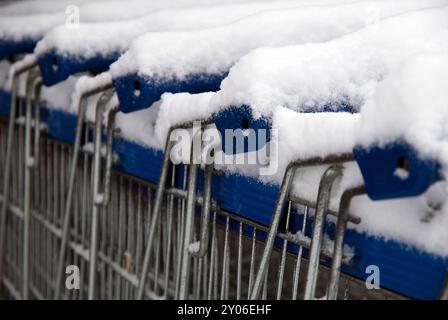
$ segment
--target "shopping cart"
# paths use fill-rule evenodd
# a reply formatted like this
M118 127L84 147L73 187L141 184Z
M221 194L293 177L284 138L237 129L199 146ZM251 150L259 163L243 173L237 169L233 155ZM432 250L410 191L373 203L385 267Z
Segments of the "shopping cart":
M203 219L204 215L194 213L193 239L188 247L191 264L189 285L181 286L181 263L184 253L185 229L187 180L185 176L183 189L173 180L176 174L172 174L163 194L163 209L155 229L144 292L145 298L178 298L182 290L187 292L187 298L249 298L257 273L257 267L266 247L266 235L269 231L269 227L246 218L237 213L219 208L218 201L212 199L207 229ZM111 185L111 202L102 212L108 213L99 215L98 269L96 291L96 298L129 298L136 297L141 286L142 266L146 241L149 235L156 193L158 185L112 170ZM52 298L54 293L55 268L63 220L61 214L64 197L51 197L47 195L63 194L61 187L68 182L60 179L67 175L71 146L51 139L52 132L49 128L48 137L43 138L42 164L40 174L44 179L38 179L42 188L40 192L43 203L38 211L45 214L34 213L36 233L31 232L32 237L47 239L31 242L37 246L32 252L47 252L36 260L35 265L41 265L40 272L32 268L31 295L37 298ZM310 245L309 238L294 237L293 233L285 231L276 233L275 245L270 249L269 270L268 277L262 281L261 298L292 298L303 297L308 258L297 259L307 252ZM92 198L90 175L92 171L92 154L80 154L81 162L77 171L78 182L75 193L73 226L68 246L65 263L79 265L86 283L89 279L87 271L89 260L91 220L88 198ZM288 215L308 222L300 225L300 230L309 235L312 228L312 220L309 216L313 204L296 211L292 202L288 201L287 208ZM341 288L341 296L350 297L352 292L361 291L363 297L374 293L363 291L363 283L343 275L345 287ZM88 290L84 286L82 290L62 290L62 298L88 298ZM318 295L325 293L327 281L318 279ZM319 277L328 279L330 271L321 263ZM20 258L20 241L15 240L17 245L15 259ZM20 283L20 274L6 284ZM197 206L201 207L204 196L196 198ZM52 121L63 121L65 116L53 117ZM15 228L20 228L21 221L18 217ZM331 256L331 252L323 252L323 256ZM83 169L83 159L89 163ZM196 258L195 253L205 254ZM9 267L17 272L20 268ZM386 292L391 298L395 295ZM48 219L45 212L50 212Z
M261 224L242 217L241 212L232 213L221 207L222 203L217 198L214 206L212 199L212 188L219 188L219 182L212 183L213 170L212 166L206 166L203 176L205 180L202 189L202 196L197 196L199 164L190 164L187 169L186 190L173 188L167 190L165 185L170 163L169 156L173 145L168 136L165 152L165 156L154 208L150 231L148 236L137 298L142 298L146 287L146 277L151 254L153 247L154 229L163 215L163 194L167 191L179 193L186 197L186 207L183 219L184 220L183 245L179 246L181 254L180 259L179 283L174 297L183 299L194 297L199 298L211 296L210 286L216 288L214 298L220 297L220 299L250 297L251 287L257 281L254 277L255 255L256 242L265 240L267 228ZM284 259L286 259L287 247L297 254L298 246L307 248L310 244L307 238L294 237L289 231L278 235L277 243L283 243L283 261L279 270L281 274L277 284L277 297L281 297L284 278ZM210 259L216 259L215 244L216 239L215 230L218 226L225 227L223 255L223 270L214 270L219 274L210 274L208 279L201 266L204 258L210 255ZM249 268L251 272L243 274L243 265L242 256L243 248L242 239L247 237L252 238L252 256ZM230 273L231 261L229 242L230 235L236 230L239 234L238 244L236 249L238 253L232 264L236 263L237 273ZM195 226L195 217L198 213L196 209L197 203L202 205L200 224ZM294 293L291 297L297 297L298 274L297 270ZM236 281L236 290L230 291L232 281ZM209 234L209 220L211 220L212 237ZM323 254L331 256L331 252L324 250ZM199 293L202 288L204 289L204 297ZM231 274L236 274L238 278L232 279ZM267 296L267 285L265 285L265 299ZM191 275L191 264L195 270ZM188 128L189 124L181 127ZM213 214L213 207L217 209ZM208 211L212 208L212 214ZM208 291L206 284L209 284ZM191 287L190 283L195 283Z
M2 206L7 202L5 230L4 268L2 280L8 294L16 298L117 299L145 298L154 299L236 299L255 298L272 299L325 297L329 298L400 297L386 290L367 291L364 284L365 267L373 262L383 270L381 281L384 288L415 298L433 298L446 296L442 289L446 274L446 260L413 250L406 250L397 242L387 242L346 229L348 223L359 223L359 218L347 214L351 199L370 190L368 184L344 191L338 212L327 209L332 184L343 172L345 164L355 160L352 154L337 155L294 162L289 167L280 186L266 185L253 178L223 173L209 165L199 164L173 165L169 157L172 144L169 139L163 152L140 146L119 136L113 126L115 112L110 113L104 127L102 121L106 105L112 93L112 83L84 92L80 101L78 116L38 107L34 93L18 100L16 86L11 94L14 110L12 139L19 146L28 146L27 150L12 146L1 150L2 178L6 182L2 190ZM304 167L322 165L328 166L320 182L318 200L314 203L297 198L289 192L295 171ZM214 116L213 122L221 131L230 123L240 123L242 129L247 127L269 129L269 122L254 122L244 108L235 108L232 112ZM64 289L64 272L67 265L80 266L81 290ZM96 94L103 96L95 106L97 112L94 123L85 120L86 101ZM37 136L40 153L33 147L37 167L24 168L25 159ZM7 122L2 120L0 128L2 144L8 146ZM21 206L26 203L21 190L28 190L30 202L26 210ZM46 123L47 130L42 134L36 130L38 122ZM269 136L257 142L256 148L262 147L269 141ZM344 244L354 249L354 253L344 250ZM325 219L326 215L333 216L336 223ZM202 120L202 129L210 124ZM190 129L191 123L180 126ZM196 139L204 133L200 129ZM428 273L421 273L422 265Z
M211 199L212 189L220 188L216 182L212 184L212 168L206 168L204 175L205 180L202 188L197 182L198 167L189 165L186 170L180 170L182 179L178 179L179 175L172 174L171 187L167 189L166 184L171 170L169 156L172 144L168 139L163 162L161 174L153 208L153 215L147 237L146 247L141 274L138 284L137 298L142 298L147 291L147 281L149 264L154 263L151 257L155 243L154 239L157 227L165 212L164 203L172 203L173 196L177 195L184 203L178 207L183 208L180 213L182 224L178 248L172 250L179 253L174 259L176 267L174 283L174 297L185 298L201 296L198 288L204 287L204 295L210 297L211 291L206 289L205 282L216 289L220 285L222 289L214 291L221 291L221 297L229 298L229 270L222 270L222 274L210 274L208 279L202 264L204 255L215 255L209 249L208 239L210 239L207 226L210 216L209 211L211 206L217 208L217 204L211 205ZM263 229L263 225L252 222L248 219L240 218L238 214L227 213L227 217L223 218L220 214L227 212L220 208L214 214L213 223L218 225L227 224L224 242L228 241L228 231L240 229L240 238L252 235L254 242L264 240L266 228ZM196 206L202 203L203 211L201 221L199 248L197 250L190 249L198 245L193 244L193 224L196 214ZM201 262L193 261L193 271L194 283L198 281L203 284L195 287L194 292L190 292L189 282L190 278L190 265L191 259L190 255L198 258ZM285 237L285 248L291 243L296 245L295 249L297 253L297 245L309 244L306 240L293 238L288 232ZM252 270L249 274L245 294L247 295L254 279L253 269L255 261L252 261ZM237 297L242 297L242 290L241 269L238 272L240 278L237 282ZM229 250L228 246L224 244L224 264L227 269ZM203 192L203 197L197 197L196 192L197 187ZM239 248L239 254L240 260L243 248ZM180 188L179 180L183 180L183 184ZM238 263L241 268L242 261ZM168 208L168 213L173 210ZM326 255L332 255L325 251ZM156 268L158 263L156 258Z
M328 235L335 240L335 252L342 242L341 238L356 251L351 263L341 267L345 272L361 278L366 278L365 270L368 265L373 264L380 266L381 270L388 270L382 277L382 286L412 297L425 298L435 298L439 296L446 273L447 259L440 258L403 247L398 242L386 241L359 234L353 230L348 230L346 237L344 235L348 220L345 216L348 211L351 199L366 192L363 186L359 186L343 193L340 203L338 224L328 223L327 230ZM381 155L374 149L370 149L369 162L370 168L363 168L364 163L360 163L360 149L356 148L354 153L363 173L366 184L367 192L371 191L370 180L364 175L365 171L378 182L387 183L387 189L384 185L373 190L381 190L384 199L396 197L398 191L400 197L417 194L412 186L426 183L422 189L420 186L420 193L437 180L436 170L437 166L432 161L422 161L418 159L407 149L407 153L403 152L402 144L396 144L394 148L389 147L382 150ZM243 130L249 127L269 130L270 124L264 120L253 120L247 106L242 108L229 108L214 117L215 123L222 136L224 131L227 127L235 129L239 124ZM414 176L409 178L408 184L394 185L384 178L386 173L392 177L391 166L395 166L400 163L399 158L407 155L408 161L415 160L413 164L407 164L407 168L412 168ZM301 163L292 163L287 170L280 191L280 195L285 191L287 197L294 172ZM277 201L276 217L271 222L270 236L274 238L276 225L280 221L281 207ZM416 271L415 267L423 265L434 275L430 281L425 275L415 276ZM340 266L336 255L332 265L332 271L336 277ZM333 298L337 297L337 291L329 289L327 298ZM256 145L259 149L264 146L264 141L257 141ZM353 161L353 156L347 155L343 162ZM329 288L337 284L337 280L330 280ZM231 142L227 152L235 152ZM258 276L261 280L264 271L262 266ZM227 141L223 138L223 150L225 150ZM269 261L269 248L264 252ZM314 159L316 165L323 159ZM426 165L426 171L413 169L417 168L421 169ZM351 111L345 106L343 111ZM249 151L244 144L244 152ZM362 155L369 154L364 150ZM331 161L337 161L337 157ZM315 220L320 216L316 215Z

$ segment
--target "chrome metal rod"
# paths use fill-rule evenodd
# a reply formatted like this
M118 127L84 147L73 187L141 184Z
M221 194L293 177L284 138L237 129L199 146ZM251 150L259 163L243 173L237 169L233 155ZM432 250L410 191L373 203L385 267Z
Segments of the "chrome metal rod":
M193 136L191 143L190 162L188 166L188 176L187 199L184 238L184 244L182 257L180 281L179 298L181 300L187 299L189 292L190 264L191 264L190 253L190 247L193 236L194 217L196 206L197 172L200 161L201 150L195 150L197 142L201 143L202 131L201 127Z
M328 209L333 185L337 178L341 178L343 170L341 165L336 165L328 168L323 175L320 182L317 200L316 213L315 211L313 233L311 242L308 269L305 288L304 299L307 300L315 299L315 294L319 268L320 255L324 225L325 225L326 213Z
M164 156L161 172L160 178L153 210L153 215L151 221L148 237L146 241L146 245L144 257L143 262L142 271L139 283L136 299L141 300L143 297L145 290L145 288L149 266L151 252L155 235L156 227L158 223L160 216L163 202L163 198L170 166L170 155L174 142L170 138L172 130L171 128L168 134L165 147Z
M33 168L37 167L39 161L40 151L40 138L41 134L40 119L40 102L41 90L43 83L42 77L37 77L34 87L34 110L35 114L34 115L34 153L31 160Z
M336 300L338 294L340 274L340 270L342 262L344 238L347 225L349 221L349 210L351 202L354 197L362 195L366 193L365 186L360 186L358 187L352 188L345 191L341 197L339 208L339 211L336 229L331 270L330 279L327 291L327 300Z
M58 262L56 272L54 299L60 299L62 280L64 272L64 263L70 224L72 203L76 177L78 161L78 157L81 143L81 138L84 122L87 105L87 99L91 96L112 88L112 83L108 83L88 90L81 95L78 102L78 112L76 132L69 177L68 188L67 192L63 218L63 225L60 250L58 257Z
M287 167L287 169L284 175L278 199L276 205L272 220L271 225L262 256L257 274L251 291L251 295L250 299L253 300L259 299L258 298L262 288L263 283L271 255L276 235L288 194L296 171L297 167L293 165Z
M205 170L205 178L203 197L202 207L201 228L200 234L199 247L197 251L190 250L190 254L194 257L202 257L206 254L208 250L209 238L209 226L208 228L209 220L209 215L211 204L211 190L213 171L213 165L206 165Z
M95 299L97 267L98 259L98 227L99 213L102 201L97 201L99 194L100 182L101 148L102 124L102 116L106 106L112 96L113 92L111 89L103 93L99 99L96 106L95 127L94 155L93 188L93 205L92 210L91 233L89 264L89 274L88 297L89 301Z
M297 169L310 166L325 165L353 161L353 154L342 154L336 156L332 155L324 158L312 158L296 161L291 163L286 170L283 179L281 187L272 218L265 247L262 256L251 293L250 299L254 300L258 299L269 263L274 243L275 238L277 234L279 225L283 212L286 201L289 197L289 194L294 176Z
M113 148L112 150L113 142L113 136L115 125L115 116L119 110L117 105L108 113L107 128L106 154L106 164L104 180L104 190L102 194L98 193L96 197L99 205L105 206L109 203L110 199L111 187L111 175L113 160Z
M32 94L35 90L36 82L38 81L39 74L33 70L29 72L26 84L26 105L25 128L25 159L24 164L25 168L24 183L24 207L23 230L23 240L22 263L22 299L29 299L29 292L30 256L30 219L31 197L31 172L33 165L31 151L31 134L32 100Z
M189 254L189 250L193 234L193 228L195 207L197 171L198 164L190 164L188 172L188 191L186 213L185 224L184 239L184 243L181 267L180 284L179 295L178 299L185 300L188 296L188 286L190 274L190 266L191 260Z

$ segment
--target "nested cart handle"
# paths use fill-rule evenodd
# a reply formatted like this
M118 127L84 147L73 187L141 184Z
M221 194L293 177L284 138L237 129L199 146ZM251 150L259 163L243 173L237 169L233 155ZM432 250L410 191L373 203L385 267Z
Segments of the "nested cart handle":
M113 142L113 137L115 126L115 118L116 114L119 110L118 105L112 108L108 114L107 126L107 130L106 152L106 165L104 177L104 189L102 193L97 190L96 188L95 201L97 205L105 206L109 203L111 191L110 185L111 183L111 175L113 160L113 147L112 149Z
M204 187L202 201L201 223L200 238L198 247L193 249L193 243L190 244L188 250L190 255L194 257L199 258L203 257L207 253L209 244L209 230L208 226L209 220L209 214L211 206L211 194L212 180L214 169L213 161L210 161L210 159L206 159L204 181ZM208 124L206 121L201 121L201 129L195 134L200 136L199 137L202 142L202 127ZM193 145L194 142L192 140L191 153L195 152ZM208 156L212 157L214 153L207 153ZM201 154L202 150L198 153ZM197 136L193 137L197 139Z
M94 152L94 171L95 173L93 179L94 179L93 198L96 205L101 205L104 201L101 194L99 190L100 186L100 168L101 154L101 150L102 142L101 144L102 128L102 117L106 106L112 96L112 90L108 90L102 93L97 103L95 113L95 129Z
M253 300L258 299L261 292L262 283L267 271L275 239L286 202L289 196L295 174L298 169L318 165L328 165L333 166L354 160L352 154L341 154L339 155L331 155L324 158L316 157L295 161L289 164L284 174L279 195L276 204L272 218L265 247L262 256L256 276L255 281L251 289L250 299ZM308 296L312 292L314 279L312 282L308 282ZM315 239L315 247L313 251L314 255L320 254L319 248ZM322 197L328 197L330 193L326 192L319 195ZM320 234L316 229L316 234L313 236L320 238ZM320 205L325 205L326 199L325 201L321 200ZM334 182L332 178L328 183L330 185ZM313 274L309 274L308 277L313 277ZM318 210L324 213L325 213L325 210ZM319 261L316 258L314 262ZM318 205L319 201L315 203Z
M211 190L212 178L214 169L213 164L207 164L205 167L205 179L202 205L201 228L199 246L197 250L193 250L190 244L189 250L190 254L194 257L202 257L208 252L209 232L208 224L209 222L209 215L211 204Z
M26 149L26 166L30 168L34 168L38 165L38 161L40 152L40 130L41 132L40 123L40 98L42 83L42 78L37 70L34 70L30 72L27 82L27 91L26 114L26 139L29 139ZM31 146L32 108L33 104L34 106L34 154L32 153ZM34 97L34 104L32 101L32 97Z
M75 140L73 148L72 159L70 167L70 171L66 197L66 201L64 209L63 222L60 248L57 267L57 273L55 283L54 299L56 300L60 298L62 283L64 268L64 262L68 239L69 234L70 220L75 185L76 173L78 162L78 157L81 145L81 138L84 125L88 98L104 91L112 88L112 82L109 82L83 91L77 102L78 111L77 120Z
M171 162L170 161L170 156L174 143L170 138L172 133L175 128L171 127L168 132L165 144L164 154L160 176L155 200L153 210L153 215L151 219L150 226L148 234L146 241L146 246L144 254L141 276L139 280L137 293L135 298L140 301L143 297L148 274L151 251L155 237L156 227L160 218L163 200L164 193L166 188L166 183L168 175Z
M28 74L28 77L26 83L26 104L25 127L25 165L24 188L24 200L23 223L23 249L22 253L23 257L22 264L22 299L28 299L29 295L30 257L30 233L31 199L31 172L35 165L34 158L31 153L32 141L31 134L32 128L32 123L31 119L32 115L32 107L38 105L38 95L34 94L34 102L32 98L33 93L39 93L35 91L39 89L42 82L42 79L36 69L31 69ZM36 124L37 132L39 129Z
M94 164L93 187L93 200L94 202L92 210L91 235L90 250L88 297L89 301L95 299L95 288L98 251L98 219L100 207L104 205L104 194L99 192L100 182L100 173L101 151L102 119L103 114L108 103L111 99L114 92L112 89L107 89L100 97L96 105L95 116L95 129L94 152ZM110 136L110 145L113 139Z

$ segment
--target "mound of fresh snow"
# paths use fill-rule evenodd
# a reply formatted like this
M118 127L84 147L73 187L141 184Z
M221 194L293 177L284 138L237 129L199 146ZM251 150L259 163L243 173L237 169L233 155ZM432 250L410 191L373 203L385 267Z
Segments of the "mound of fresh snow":
M268 114L275 106L280 105L299 111L311 107L317 108L327 105L336 105L343 102L359 107L368 95L374 85L388 74L392 68L412 55L428 52L448 52L448 7L440 9L427 10L388 19L358 32L324 43L274 49L269 48L257 50L241 59L231 70L229 75L223 82L220 90L213 99L213 103L221 106L249 104L255 111L255 116Z
M259 2L251 2L247 0L237 4L211 5L182 9L172 9L158 10L140 18L128 20L98 23L82 23L79 28L73 29L67 28L63 25L57 27L46 34L36 47L35 54L41 55L49 51L54 51L61 55L68 55L80 58L89 58L97 56L106 56L111 53L124 52L133 39L148 32L170 31L177 30L189 30L223 25L252 14L269 9L290 7L298 5L299 1ZM310 1L301 0L304 4Z
M71 96L74 90L75 86L78 81L80 77L76 76L72 76L67 79L53 86L49 87L44 86L42 87L41 98L45 107L52 109L57 109L66 112L71 103L72 99Z
M357 30L372 23L372 11L376 11L374 21L399 14L405 12L447 4L444 0L410 1L365 1L334 5L313 5L296 8L274 10L255 15L226 26L189 32L172 32L150 33L140 37L132 42L129 50L115 63L111 67L111 71L114 78L137 72L141 75L154 78L169 79L182 79L188 75L219 74L227 72L237 59L258 47L275 47L293 44L320 42L329 40Z
M26 0L24 1L16 1L8 3L5 5L0 7L0 16L4 17L7 16L28 15L32 15L48 13L60 12L64 12L69 5L77 5L88 2L90 0Z
M357 139L358 143L366 145L375 144L383 145L397 140L403 139L415 147L422 156L437 159L445 168L448 174L448 49L445 54L419 55L410 58L402 63L392 75L378 84L372 96L363 106L361 112L361 123Z
M170 1L158 0L146 1L148 0L108 1L100 0L98 1L88 1L82 2L78 5L80 22L95 22L125 20L144 16L156 10L174 8L186 8L203 4L205 0L180 0ZM44 36L46 32L59 25L65 25L66 21L70 21L69 16L65 11L65 7L60 10L41 14L10 16L3 16L0 20L0 40L9 41L38 40ZM216 0L212 3L218 3L224 0ZM51 5L51 2L46 5ZM1 13L3 8L0 8Z
M448 202L442 203L442 208L438 211L430 207L429 203L432 193L440 191L444 194L444 201L448 195L446 183L440 183L435 185L427 192L420 196L411 198L381 201L372 201L366 196L354 198L350 210L352 214L355 214L361 218L361 223L357 226L349 224L349 228L353 228L360 232L379 237L388 240L393 240L430 253L445 257L448 257L448 247L446 244L448 240Z
M217 93L191 94L165 94L159 107L155 133L161 143L166 136L169 127L192 119L206 119L221 108L232 105L249 105L260 115L272 117L273 127L277 132L271 143L277 143L269 165L279 168L272 177L260 177L263 181L280 183L287 165L297 159L350 152L355 144L382 144L404 138L425 155L437 158L444 167L448 169L448 132L446 124L448 119L448 50L447 46L448 10L444 8L409 14L393 18L350 35L323 44L311 44L274 49L259 49L243 58L235 65ZM352 214L362 217L360 226L349 226L367 234L405 243L422 250L448 257L447 239L448 218L447 185L439 182L423 195L414 198L382 201L373 201L364 196L355 199L351 208ZM316 201L318 184L325 167L297 171L293 189L295 195L310 201ZM334 188L331 208L337 210L342 192L347 188L362 184L362 177L356 163L345 165L344 177ZM360 114L334 113L296 113L304 107L338 104L342 98L360 107Z

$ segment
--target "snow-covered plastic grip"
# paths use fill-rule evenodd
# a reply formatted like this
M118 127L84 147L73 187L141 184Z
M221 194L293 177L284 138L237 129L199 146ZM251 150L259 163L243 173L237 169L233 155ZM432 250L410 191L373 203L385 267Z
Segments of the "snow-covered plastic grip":
M112 63L119 57L119 53L111 54L104 56L96 56L89 58L83 58L81 59L65 55L60 55L54 52L48 52L38 58L38 63L43 79L43 83L47 86L52 86L67 79L71 75L81 72L90 72L96 74L107 70Z
M259 117L255 119L253 116L252 109L248 106L244 105L239 107L232 106L221 110L220 112L214 114L212 118L221 136L221 140L222 150L227 154L237 154L260 150L270 141L271 137L272 121L267 117ZM318 109L306 109L300 112L302 113L333 112L345 112L354 113L355 109L349 105L342 103L336 107L325 106ZM243 146L238 145L239 142Z
M36 47L37 40L29 39L28 40L24 40L19 42L7 41L1 41L0 44L0 60L1 60L9 56L19 54L29 53L33 52L35 45Z
M265 118L261 118L255 119L252 114L251 108L247 106L240 107L233 107L227 108L213 115L212 118L220 134L222 150L227 154L234 154L245 153L258 150L262 148L270 141L271 135L271 124L269 120Z
M164 79L143 77L138 74L131 74L113 80L114 85L120 102L120 107L122 112L127 113L147 108L160 99L163 93L167 92L174 93L186 92L191 93L199 93L219 90L220 84L227 74L212 74L214 75L201 74L191 75L183 79Z
M424 159L419 157L417 151L404 141L399 141L384 146L375 146L368 148L358 146L354 148L353 152L362 174L369 197L374 200L392 199L397 198L417 196L426 191L430 185L441 179L437 162L431 159Z

